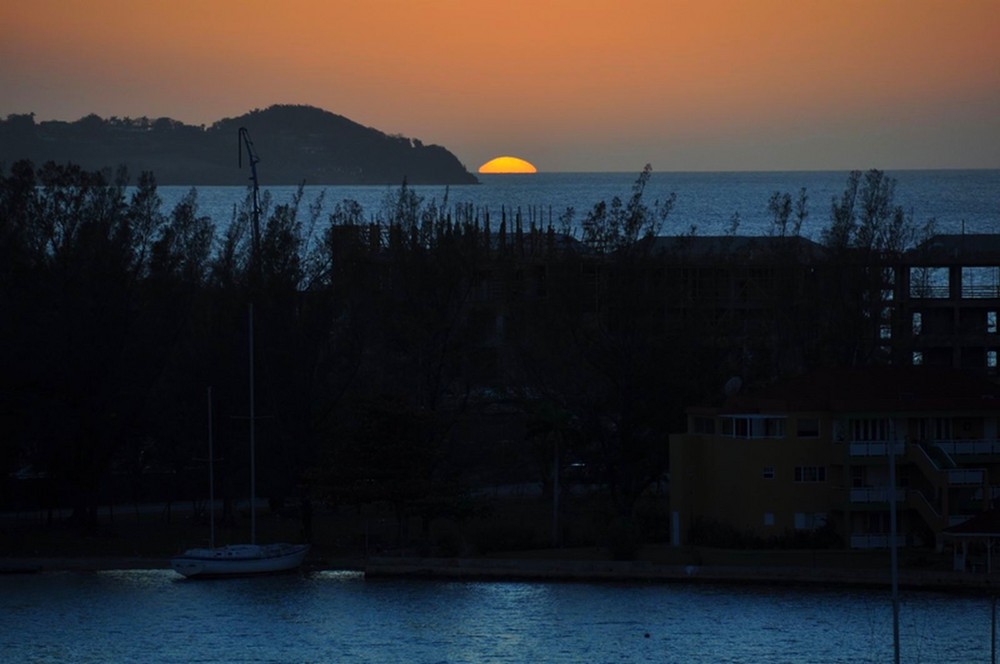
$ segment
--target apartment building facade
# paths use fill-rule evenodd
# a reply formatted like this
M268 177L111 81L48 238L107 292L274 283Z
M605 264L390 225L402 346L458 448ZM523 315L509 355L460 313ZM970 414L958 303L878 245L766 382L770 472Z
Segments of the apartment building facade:
M972 370L996 377L1000 358L1000 235L938 235L903 254L895 290L894 307L897 313L892 338L895 363L902 364L950 366Z
M902 546L933 547L940 545L942 531L990 508L1000 485L1000 388L981 374L940 367L889 366L847 370L827 370L779 383L767 389L733 395L721 407L689 409L687 432L670 436L671 504L676 544L691 543L691 535L706 526L765 541L825 530L840 548L882 548L890 543L890 501L894 500L898 517L897 540Z

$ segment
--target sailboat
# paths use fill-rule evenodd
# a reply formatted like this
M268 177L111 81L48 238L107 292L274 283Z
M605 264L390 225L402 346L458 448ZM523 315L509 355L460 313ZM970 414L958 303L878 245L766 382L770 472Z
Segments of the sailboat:
M272 574L292 571L300 567L309 549L309 545L284 543L256 544L255 492L252 480L250 505L251 523L251 543L215 547L214 506L214 453L212 441L211 406L211 388L209 388L209 412L210 542L207 548L192 548L171 559L171 567L180 574L189 578L212 578L239 577ZM253 417L251 415L251 473L254 471ZM252 358L251 360L251 383L253 379ZM250 317L252 328L252 307Z
M310 546L303 544L276 543L267 545L251 544L228 545L223 547L190 549L171 560L171 565L174 570L188 578L212 578L239 577L274 574L292 571L300 567Z
M255 403L253 315L253 305L251 301L248 308L249 334L250 460L251 490L250 503L251 525L251 543L214 547L214 485L211 413L211 392L209 392L209 459L211 522L211 537L209 548L193 548L171 559L171 566L177 572L188 578L206 578L235 577L272 574L291 571L300 567L309 549L309 544L274 543L261 545L256 543L255 440ZM241 158L245 146L251 167L253 191L253 212L252 221L254 270L257 266L259 229L259 188L256 169L257 157L246 129L241 127L239 133Z

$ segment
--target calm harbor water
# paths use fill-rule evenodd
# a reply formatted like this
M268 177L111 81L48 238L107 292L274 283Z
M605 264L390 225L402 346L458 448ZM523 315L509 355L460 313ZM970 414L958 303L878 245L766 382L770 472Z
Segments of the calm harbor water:
M770 196L776 191L797 196L800 189L806 188L809 214L801 233L815 241L829 224L831 200L843 193L848 172L821 171L817 172L751 172L653 173L643 199L648 205L676 193L676 203L662 234L686 234L694 228L699 235L722 235L730 231L734 213L739 215L738 235L760 235L769 233L770 217L767 207ZM528 175L480 175L481 184L456 186L417 186L413 188L423 200L452 208L469 203L476 211L489 211L494 228L499 224L501 210L521 210L526 221L531 210L542 224L552 223L560 231L559 218L568 206L575 209L575 227L596 203L618 197L627 201L637 173L543 173ZM938 233L994 233L1000 231L1000 170L913 170L886 173L896 180L895 200L920 225L934 217ZM369 220L383 209L387 197L398 192L399 186L330 186L310 185L305 188L305 205L323 196L321 223L336 204L346 199L359 202ZM235 206L245 198L245 187L202 187L198 189L199 209L220 225L230 222ZM266 183L266 167L261 161L262 191L269 192L275 204L289 203L297 188L289 186L269 187ZM173 186L159 188L167 212L191 187ZM301 218L308 216L304 209Z
M887 591L794 589L747 586L366 580L358 573L330 572L260 579L190 582L167 570L132 570L91 573L54 573L0 577L0 651L8 662L442 662L649 662L710 663L726 662L851 663L892 661L892 611ZM991 601L987 598L904 592L901 603L900 624L902 662L989 662L991 653Z

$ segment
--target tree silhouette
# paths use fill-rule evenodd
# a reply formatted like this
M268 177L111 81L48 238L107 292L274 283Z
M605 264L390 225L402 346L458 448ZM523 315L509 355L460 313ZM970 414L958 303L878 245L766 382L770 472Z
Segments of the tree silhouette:
M823 322L822 328L828 333L823 343L823 362L837 366L851 366L888 361L888 339L883 336L892 327L892 301L895 278L895 266L903 252L914 244L921 232L911 215L894 202L895 180L878 170L851 171L841 197L832 199L830 225L821 236L828 250L828 260L825 266L827 290L817 299L825 304L816 314ZM931 234L933 226L933 220L922 228L923 234Z

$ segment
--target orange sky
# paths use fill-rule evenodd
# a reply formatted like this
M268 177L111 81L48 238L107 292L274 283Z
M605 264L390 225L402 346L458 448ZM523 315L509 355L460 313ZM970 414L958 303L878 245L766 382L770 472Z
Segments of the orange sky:
M389 133L399 133L451 149L470 170L500 153L524 157L544 171L603 170L639 171L647 161L657 170L724 170L977 167L1000 168L1000 0L283 0L172 0L13 0L0 4L0 115L35 111L37 119L73 120L92 112L104 116L166 116L198 125L277 103L310 103Z

